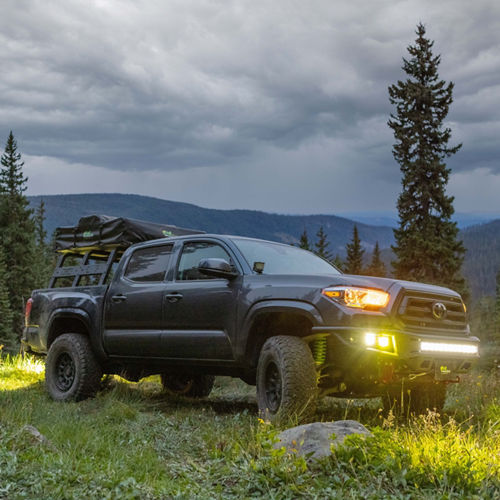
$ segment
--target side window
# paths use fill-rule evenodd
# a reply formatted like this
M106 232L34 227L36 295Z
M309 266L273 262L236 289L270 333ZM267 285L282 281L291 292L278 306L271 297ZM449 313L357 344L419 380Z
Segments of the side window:
M233 261L227 252L218 244L209 242L192 242L184 245L179 264L176 277L177 280L204 280L213 278L199 272L197 268L202 259L211 258L219 258L224 259L233 266Z
M140 282L156 282L163 281L171 257L173 245L167 245L165 246L158 246L139 249L134 252L129 261L124 274L125 277L133 281Z

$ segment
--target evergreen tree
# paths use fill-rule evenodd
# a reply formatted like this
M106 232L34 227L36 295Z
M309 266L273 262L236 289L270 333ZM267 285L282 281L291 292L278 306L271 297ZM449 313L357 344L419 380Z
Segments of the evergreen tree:
M353 232L353 237L350 244L349 242L346 246L346 250L347 256L346 263L344 269L346 273L351 274L362 274L362 265L364 250L361 246L357 227L358 226L354 225Z
M327 236L324 230L322 225L316 234L317 240L315 244L315 254L327 260L329 260L333 257L328 249L329 243L327 240Z
M306 229L305 228L301 236L300 237L299 243L299 247L306 250L311 251L311 246L308 237Z
M500 348L500 269L496 276L496 289L495 312L495 317L494 321L495 325L495 332L494 337Z
M396 108L396 112L387 123L393 131L396 141L393 148L393 156L399 164L403 175L402 190L398 200L399 228L394 230L396 243L393 247L397 259L393 264L396 276L400 278L445 285L460 289L465 285L460 272L465 250L461 241L457 241L458 227L451 219L454 212L452 196L447 196L445 192L450 172L443 160L457 152L462 144L450 148L451 129L442 127L452 101L453 84L439 79L438 70L441 58L432 54L433 41L425 38L425 26L418 24L416 43L408 47L410 59L403 59L403 69L409 78L389 87L389 100Z
M339 254L336 254L333 260L331 261L334 266L341 271L344 269L344 263L341 258Z
M367 274L372 276L385 277L386 273L385 265L381 259L381 258L378 240L375 245L374 250L372 255L372 259L367 271Z
M34 219L33 217L35 232L35 252L33 266L34 288L41 288L46 287L50 278L52 270L52 258L49 246L46 241L47 235L44 225L45 219L45 204L42 198L39 205L36 209Z
M1 245L3 249L5 264L5 281L12 313L12 328L17 337L21 333L23 322L23 302L29 295L33 286L33 277L32 266L34 254L34 225L31 218L32 212L29 208L29 204L25 194L27 178L22 174L22 168L24 164L21 159L21 155L17 150L17 144L11 131L3 154L1 158L0 183L0 232L2 236Z
M0 351L4 348L10 348L14 346L16 342L16 337L12 328L12 312L10 306L8 290L5 282L6 271L4 255L2 247L0 245Z

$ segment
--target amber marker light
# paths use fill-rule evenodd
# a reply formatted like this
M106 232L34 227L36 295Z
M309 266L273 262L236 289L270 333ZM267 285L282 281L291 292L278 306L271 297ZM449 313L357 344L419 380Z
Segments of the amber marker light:
M340 286L338 287L331 287L322 290L322 294L328 298L344 304L349 307L358 308L383 308L388 304L390 296L388 293L381 290L357 287L348 287Z

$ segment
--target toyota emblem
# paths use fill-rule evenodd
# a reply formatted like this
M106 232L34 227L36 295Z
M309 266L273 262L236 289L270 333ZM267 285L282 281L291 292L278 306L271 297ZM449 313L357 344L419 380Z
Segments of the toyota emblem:
M440 320L444 319L445 318L447 313L447 309L445 305L443 303L439 302L435 302L432 306L432 313L435 319Z

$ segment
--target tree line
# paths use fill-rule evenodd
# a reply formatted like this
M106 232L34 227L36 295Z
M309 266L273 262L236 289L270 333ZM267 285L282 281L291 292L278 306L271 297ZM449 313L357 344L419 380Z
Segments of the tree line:
M356 223L353 227L353 233L351 241L346 244L346 259L342 259L338 253L333 256L329 248L330 243L322 225L316 233L316 241L311 244L306 228L301 235L298 246L303 249L311 251L322 258L330 262L340 270L348 274L361 274L373 276L385 277L387 273L385 265L382 260L378 240L374 247L369 265L364 268L364 259L365 249L362 247Z

